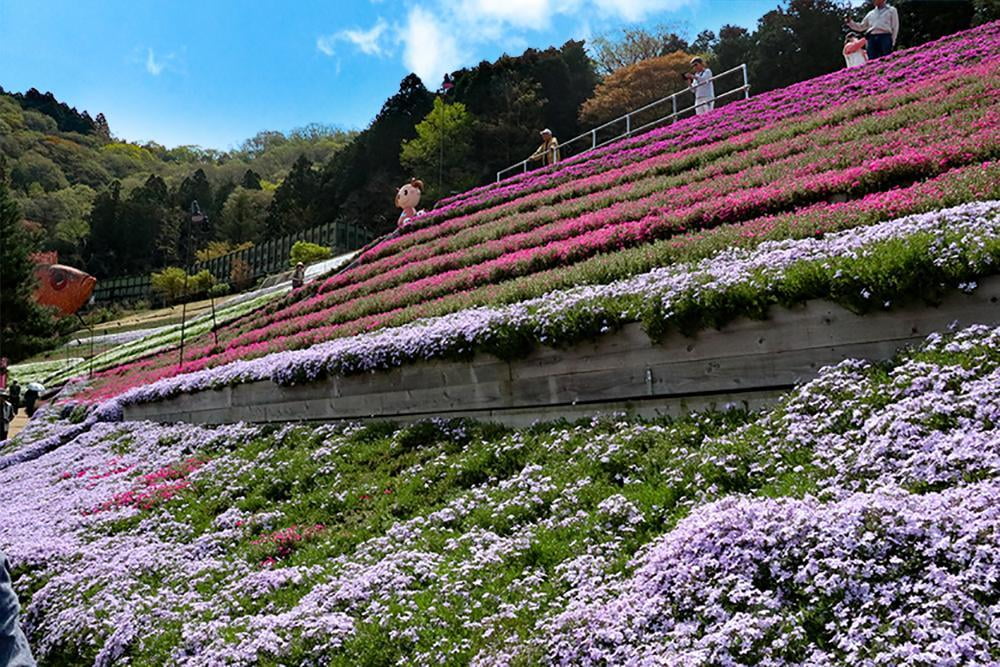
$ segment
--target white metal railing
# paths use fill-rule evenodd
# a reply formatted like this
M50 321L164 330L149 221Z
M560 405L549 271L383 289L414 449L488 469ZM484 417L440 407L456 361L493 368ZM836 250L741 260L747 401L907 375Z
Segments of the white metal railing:
M569 147L582 142L586 147L574 155L579 155L662 123L675 121L683 114L693 111L697 105L693 104L678 110L678 98L685 95L694 96L690 87L671 94L594 128L559 145L560 154L564 159ZM744 63L710 78L712 82L738 71L742 76L742 85L715 96L713 101L725 98L742 92L744 99L749 97L749 87L746 63ZM651 121L633 128L633 119L636 115L645 113L661 105L670 104L670 112ZM496 178L498 183L507 173L520 169L523 174L528 171L528 166L532 160L528 158L497 172ZM613 126L624 123L624 132L598 142L598 133Z

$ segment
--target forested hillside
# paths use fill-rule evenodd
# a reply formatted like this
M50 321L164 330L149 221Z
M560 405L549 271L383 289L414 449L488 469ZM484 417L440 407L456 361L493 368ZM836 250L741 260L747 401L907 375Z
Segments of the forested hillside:
M0 91L0 167L40 250L58 251L61 262L82 266L100 278L143 273L184 262L197 251L218 253L239 244L254 243L336 220L359 224L379 233L390 229L397 219L391 195L403 180L416 174L426 182L423 206L491 180L496 171L528 156L538 143L537 130L547 126L562 140L684 86L679 74L694 53L703 55L717 72L745 62L749 68L752 92L758 93L840 69L843 22L851 7L834 0L789 0L760 18L754 30L728 24L689 40L678 27L634 27L596 37L589 46L580 41L497 59L451 73L452 86L435 93L415 75L407 75L365 130L354 132L314 123L289 132L263 131L233 150L131 143L116 138L103 114L90 115L33 88L24 94ZM927 1L899 0L902 29L899 46L911 46L996 17L998 9L987 0ZM208 223L186 233L191 204L195 199L208 215Z
M193 146L168 148L152 142L140 145L116 140L101 113L95 119L33 89L22 95L0 94L0 161L22 215L36 235L40 250L57 250L61 261L84 267L101 277L143 272L181 261L188 246L183 225L193 199L208 213L210 227L194 230L194 250L204 247L211 239L232 242L258 241L275 231L268 228L267 212L277 183L284 179L298 159L326 161L353 138L354 133L316 124L285 133L263 131L236 150L225 152Z

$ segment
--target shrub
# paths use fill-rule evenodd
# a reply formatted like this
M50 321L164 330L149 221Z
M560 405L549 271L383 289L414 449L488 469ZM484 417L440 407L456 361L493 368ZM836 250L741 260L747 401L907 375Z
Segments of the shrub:
M298 241L291 247L290 258L290 265L294 266L299 262L306 264L330 258L332 255L330 248L303 241Z
M196 259L200 262L206 262L225 255L245 249L252 248L254 244L251 242L246 242L238 244L232 244L226 241L211 241L203 248L196 252Z
M216 279L206 268L190 276L188 282L188 294L203 294L208 292L216 283Z
M153 291L165 299L167 303L176 303L184 292L185 286L186 272L182 269L178 267L167 267L161 271L152 273L151 278L151 283Z
M248 287L252 284L254 279L253 270L249 263L241 259L234 259L231 264L229 279L230 284L237 290L242 290Z
M215 297L222 296L227 294L232 290L229 284L225 282L221 282L215 284L209 291L210 295Z
M162 271L152 273L151 278L153 291L160 295L169 303L176 303L186 296L191 295L206 294L216 283L216 278L206 269L189 276L184 269L177 267L168 267Z

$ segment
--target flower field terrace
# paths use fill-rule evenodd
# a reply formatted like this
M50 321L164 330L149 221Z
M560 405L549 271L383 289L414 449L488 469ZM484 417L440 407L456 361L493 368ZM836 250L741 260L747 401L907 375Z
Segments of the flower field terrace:
M1000 26L993 24L873 63L860 71L838 73L730 106L708 117L726 131L706 133L705 118L687 120L536 175L541 181L521 179L481 206L455 201L427 215L406 232L367 251L355 268L297 291L267 307L220 328L217 341L205 334L193 341L188 362L180 366L169 350L101 373L84 400L99 400L155 380L191 373L466 310L538 298L554 288L607 283L675 262L697 260L730 246L750 247L766 240L807 237L961 203L1000 197L996 160L1000 155ZM810 97L796 113L761 116L768 104L790 109L797 94ZM811 106L823 90L824 106Z
M180 394L254 381L269 381L288 385L341 375L391 368L414 361L439 358L465 358L476 351L513 359L535 344L565 345L609 332L628 322L641 322L654 339L672 328L691 333L708 326L719 326L740 315L764 316L772 305L801 303L816 298L837 301L858 312L935 300L948 289L974 290L978 280L997 274L1000 263L1000 200L970 203L810 238L769 241L719 250L700 260L675 263L601 284L569 287L507 305L472 308L354 336L338 338L300 350L284 351L178 374L169 373L154 381L129 388L130 377L104 376L104 387L90 388L83 395L88 402L104 401L100 409L117 413L126 405L160 400ZM774 218L747 231L751 240L787 222ZM996 188L998 168L978 168L970 182L975 186L985 176ZM808 223L835 225L841 218L822 208ZM628 267L650 259L640 254ZM938 184L922 184L935 193ZM663 252L678 251L668 245Z
M102 352L89 359L74 359L58 365L53 364L52 372L41 378L46 384L56 385L87 373L92 369L99 371L168 349L175 349L180 338L181 324L168 325ZM205 313L186 322L184 328L186 336L191 337L201 334L209 335L213 327L219 322L223 323L242 316L255 310L282 295L278 290L250 298L233 300L235 303L222 303L215 313Z
M917 48L900 51L868 63L861 69L846 69L727 105L726 114L691 118L572 157L556 165L512 176L499 183L491 183L442 200L426 223L433 224L443 217L453 217L456 212L479 208L522 196L526 193L549 188L554 184L590 175L659 152L704 144L748 131L759 129L788 118L822 112L833 106L935 75L960 66L996 57L999 26L995 21L973 30L955 34Z
M83 423L45 422L42 438L77 429L54 449L0 468L0 502L10 512L0 526L0 547L11 555L27 633L40 664L247 665L442 665L993 664L1000 658L996 621L1000 598L1000 329L977 326L940 336L884 365L851 360L829 368L765 413L704 413L669 421L641 422L618 417L516 430L470 422L428 421L401 427L388 424L199 427L98 421L92 412ZM169 494L141 495L170 485Z

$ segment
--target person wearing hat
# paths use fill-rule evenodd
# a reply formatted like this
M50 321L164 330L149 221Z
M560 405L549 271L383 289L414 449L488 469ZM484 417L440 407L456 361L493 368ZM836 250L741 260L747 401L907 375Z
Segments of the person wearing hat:
M0 389L0 441L6 440L8 436L9 425L12 421L14 417L14 410L8 396L8 390L5 388Z
M712 80L712 71L705 64L702 58L696 57L691 60L693 71L684 75L694 92L695 100L695 111L697 115L703 115L714 109L714 84Z
M297 289L303 286L305 275L305 267L303 262L298 262L295 267L292 279L292 288Z
M845 44L843 50L843 54L847 68L857 67L865 64L868 60L866 49L866 39L861 35L857 33L849 33L845 38Z
M886 0L873 0L874 8L866 14L862 22L858 23L848 18L845 22L850 29L865 34L867 56L869 60L888 55L892 52L897 40L899 31L899 19L897 9L887 4Z
M528 158L533 161L542 160L545 166L557 163L560 158L558 142L551 131L546 128L541 131L542 143L536 151Z

